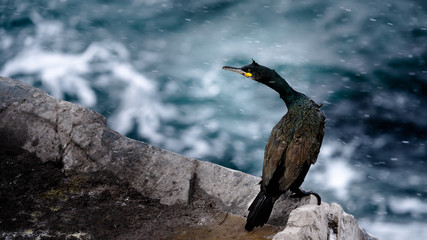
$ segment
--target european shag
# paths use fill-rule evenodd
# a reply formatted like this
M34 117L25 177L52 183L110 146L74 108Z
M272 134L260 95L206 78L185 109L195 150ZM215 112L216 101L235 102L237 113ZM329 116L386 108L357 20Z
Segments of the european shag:
M320 110L321 105L318 104L305 95L293 89L289 85L276 71L260 65L254 61L252 63L240 68L224 66L223 70L233 71L251 79L266 85L278 92L286 104L288 111L273 128L265 149L260 191L250 206L245 229L250 231L255 227L264 225L269 219L275 201L284 193L289 190L292 192L291 197L298 198L312 194L317 197L318 205L321 203L321 198L317 193L310 191L306 191L300 188L311 165L316 162L324 136L325 118Z

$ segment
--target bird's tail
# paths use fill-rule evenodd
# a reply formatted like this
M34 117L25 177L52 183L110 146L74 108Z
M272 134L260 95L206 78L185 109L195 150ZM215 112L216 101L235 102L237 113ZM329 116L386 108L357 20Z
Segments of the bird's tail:
M249 214L247 218L247 222L245 226L246 231L251 231L255 227L259 226L263 226L268 220L272 211L274 200L270 197L265 195L263 191L260 191L259 193L252 203L249 208Z

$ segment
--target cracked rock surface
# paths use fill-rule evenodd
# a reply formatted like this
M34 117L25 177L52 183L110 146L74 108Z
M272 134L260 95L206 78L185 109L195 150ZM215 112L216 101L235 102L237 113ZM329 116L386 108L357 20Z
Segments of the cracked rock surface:
M188 158L145 143L127 138L108 128L104 117L87 108L54 98L38 89L12 79L0 77L0 149L1 177L0 230L4 239L11 239L20 236L70 239L186 239L190 236L199 236L193 239L237 238L248 239L271 239L278 231L284 230L273 239L285 239L279 236L292 236L297 232L303 236L318 236L310 239L327 239L334 236L338 239L369 239L368 235L360 230L354 217L343 212L341 207L324 203L320 206L314 205L315 199L308 197L300 199L288 199L288 195L283 195L275 205L269 224L274 225L256 229L248 234L243 228L248 206L259 191L259 178L210 163ZM218 233L235 235L214 235ZM288 221L289 227L283 228Z

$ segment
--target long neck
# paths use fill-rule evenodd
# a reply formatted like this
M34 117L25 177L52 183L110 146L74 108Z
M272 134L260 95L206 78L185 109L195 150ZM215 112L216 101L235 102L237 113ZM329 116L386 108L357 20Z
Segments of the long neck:
M302 94L296 91L291 87L289 85L286 81L286 80L281 77L277 72L273 71L271 78L265 84L279 93L281 98L283 99L286 104L288 108L300 98Z

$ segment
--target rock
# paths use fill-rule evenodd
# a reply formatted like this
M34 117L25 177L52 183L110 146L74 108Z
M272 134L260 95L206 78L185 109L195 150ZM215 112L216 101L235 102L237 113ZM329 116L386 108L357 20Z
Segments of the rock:
M329 205L323 202L320 206L314 205L305 205L298 208L291 212L286 226L285 230L279 233L273 238L274 240L291 239L319 239L328 239L328 225L327 212L329 212Z
M94 172L107 172L123 181L127 182L145 196L160 200L161 204L171 205L177 203L188 203L195 188L199 188L215 199L228 211L242 215L246 214L248 206L259 190L259 178L240 172L231 170L208 162L202 162L173 153L148 144L127 138L108 128L104 117L86 108L64 101L53 98L42 91L15 80L5 78L1 78L1 87L0 132L6 134L15 141L8 140L6 144L22 148L34 154L44 162L61 162L65 171L70 172L76 171L85 173ZM289 200L293 209L306 202ZM286 221L281 212L275 218L278 224Z
M366 233L359 228L357 222L353 216L344 212L342 208L338 204L334 203L330 204L323 202L320 206L314 205L304 205L292 211L290 215L285 229L274 236L273 240L311 239L314 240L332 239L349 240L372 240L376 239Z
M141 206L146 210L154 207L146 204L146 199L162 204L155 209L162 209L157 217L144 218L139 221L148 224L161 218L162 212L170 213L162 220L166 222L176 216L170 208L188 211L177 219L201 218L192 223L201 225L215 222L221 211L245 217L248 207L259 191L259 178L214 164L185 157L145 143L127 138L108 128L104 117L84 107L54 98L42 91L18 81L0 76L0 156L5 156L1 163L8 167L12 166L18 172L20 168L13 161L21 162L22 171L31 164L32 174L36 174L34 169L40 169L40 173L55 172L58 184L52 183L46 184L35 193L39 196L61 196L67 198L56 203L73 201L83 196L89 196L84 201L94 201L102 206L109 198L111 203L106 211L117 211L112 199L117 199L126 205L122 192L129 193L136 192L139 197L135 198L134 208L129 213L142 211L136 206ZM287 227L273 239L327 239L335 233L337 239L370 239L359 227L354 217L344 212L339 205L323 203L318 207L313 196L300 199L291 199L284 194L276 203L268 224ZM88 233L84 239L93 239L104 235L97 233ZM3 179L2 188L10 190L6 182L14 179ZM171 231L170 227L158 228L164 231ZM219 226L228 218L225 214L224 220L218 221ZM191 207L196 214L187 213ZM35 206L46 204L40 200ZM242 222L242 233L238 236L245 236ZM46 166L52 166L52 170L47 170ZM88 211L99 211L89 207ZM205 215L201 214L200 209L204 209ZM54 223L44 223L46 227ZM42 176L32 175L36 179ZM57 208L50 205L46 208ZM30 213L38 215L46 213ZM82 207L88 206L83 203Z
M64 166L64 170L69 171L87 172L105 171L129 183L143 194L160 200L161 203L169 205L180 202L187 203L190 183L195 167L195 160L191 159L133 140L124 137L108 128L104 117L86 108L68 102L55 99L42 91L14 80L1 78L0 99L1 104L0 113L0 134L8 137L2 145L9 149L19 147L33 153L44 162L61 162Z
M207 162L196 161L198 162L196 170L197 178L197 187L199 188L209 196L214 198L221 204L225 211L226 211L243 216L247 213L247 209L251 199L255 197L255 195L259 190L258 181L259 183L259 178L237 171L231 170L218 165Z

